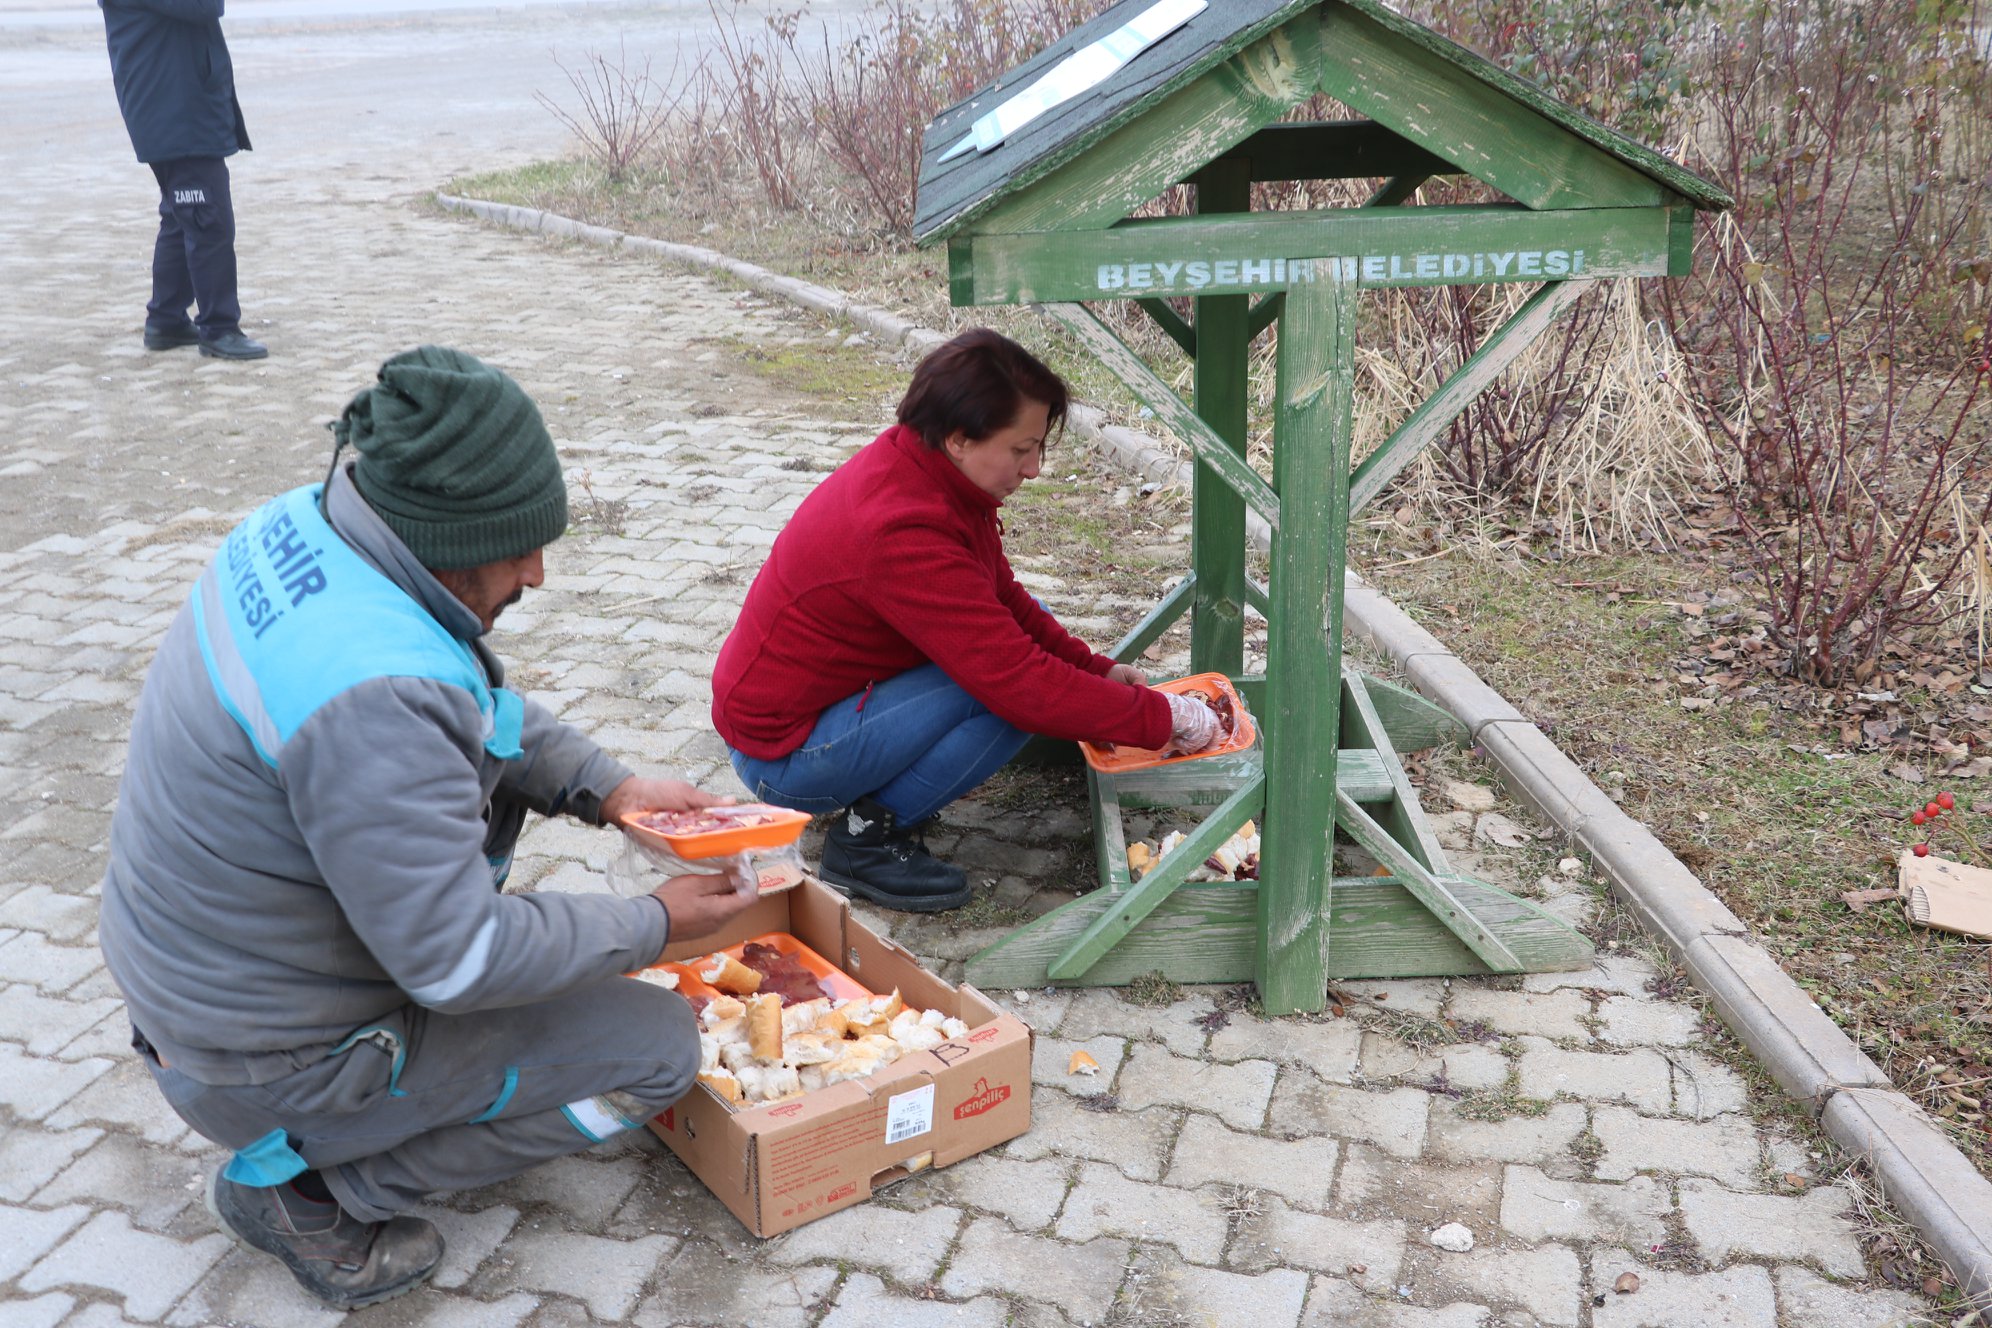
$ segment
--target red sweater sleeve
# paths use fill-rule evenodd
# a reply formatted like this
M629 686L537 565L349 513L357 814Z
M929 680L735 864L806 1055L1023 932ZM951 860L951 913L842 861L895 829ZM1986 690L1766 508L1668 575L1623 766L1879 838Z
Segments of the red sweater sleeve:
M1170 733L1170 710L1163 693L1106 680L1093 652L1035 604L1004 566L996 581L955 532L922 523L893 523L876 536L867 559L873 606L881 617L985 707L1018 729L1059 739L1106 741L1144 747L1165 746Z

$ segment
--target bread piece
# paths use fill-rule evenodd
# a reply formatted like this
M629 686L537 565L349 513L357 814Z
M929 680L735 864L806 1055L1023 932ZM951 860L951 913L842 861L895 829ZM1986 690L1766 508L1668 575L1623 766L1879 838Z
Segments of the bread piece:
M721 992L737 995L751 994L759 990L763 975L724 952L718 952L704 960L695 971L700 979Z
M709 1073L718 1068L720 1064L721 1047L719 1043L709 1035L702 1033L700 1037L701 1051L700 1073Z
M659 967L641 970L631 975L639 980L669 989L675 990L679 983L679 975L675 970Z
M758 1102L772 1101L802 1091L798 1073L794 1067L780 1064L766 1065L756 1064L744 1068L736 1075L749 1101Z
M744 1043L747 1037L745 1016L743 1015L717 1022L706 1030L706 1035L722 1048L728 1045Z
M941 1030L945 1037L951 1040L959 1040L968 1036L969 1026L962 1020L953 1017L942 1020Z
M703 1026L710 1029L722 1022L743 1017L746 1009L745 1005L739 1000L731 996L722 995L711 1000L699 1016Z
M842 1039L830 1036L820 1031L811 1031L785 1037L783 1045L784 1061L799 1068L829 1062L841 1053L846 1044Z
M748 1004L746 1021L748 1043L756 1059L772 1064L783 1060L783 1032L782 1005L780 996L770 993L754 997Z
M887 1063L880 1049L865 1042L848 1044L837 1058L824 1066L823 1082L827 1085L868 1076Z
M702 1073L698 1076L698 1081L710 1088L728 1102L737 1105L744 1104L745 1098L742 1084L735 1075L725 1070L716 1070Z
M947 1040L939 1028L914 1021L896 1028L893 1035L895 1040L904 1052L913 1053L931 1050Z
M861 1039L861 1043L872 1048L878 1052L884 1064L889 1064L899 1059L904 1049L887 1033L872 1033Z
M760 1063L748 1042L738 1041L722 1046L719 1050L719 1058L723 1067L729 1071L736 1072L747 1066Z
M843 1007L835 1006L826 1010L817 1021L814 1031L836 1038L846 1038L855 1036L856 1032L853 1028Z
M806 1032L819 1028L832 1007L827 996L785 1006L782 1015L782 1028L785 1036Z

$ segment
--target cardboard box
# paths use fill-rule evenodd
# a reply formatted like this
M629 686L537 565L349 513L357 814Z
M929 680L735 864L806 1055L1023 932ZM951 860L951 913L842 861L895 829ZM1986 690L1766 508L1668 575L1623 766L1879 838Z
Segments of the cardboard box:
M735 1108L701 1084L649 1126L754 1234L769 1237L866 1200L874 1190L930 1165L944 1167L1023 1133L1029 1128L1032 1032L1022 1021L995 1006L971 986L953 987L923 968L909 952L852 918L847 900L811 877L783 889L764 880L762 897L721 933L666 948L664 960L688 960L769 931L786 931L881 995L898 987L908 1007L939 1010L968 1024L969 1034L929 1051L906 1055L869 1077L834 1084L790 1101Z

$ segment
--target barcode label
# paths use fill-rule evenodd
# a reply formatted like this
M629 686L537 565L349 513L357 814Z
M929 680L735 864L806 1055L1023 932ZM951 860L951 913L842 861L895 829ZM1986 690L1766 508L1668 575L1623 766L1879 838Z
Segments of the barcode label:
M935 1092L935 1085L929 1083L919 1088L889 1099L885 1141L889 1146L928 1132L932 1127Z

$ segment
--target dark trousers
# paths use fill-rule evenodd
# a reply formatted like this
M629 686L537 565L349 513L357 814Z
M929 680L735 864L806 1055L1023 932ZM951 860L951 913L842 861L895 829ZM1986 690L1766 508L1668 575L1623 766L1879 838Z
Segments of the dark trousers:
M235 226L226 161L220 158L186 158L150 164L160 188L160 224L154 250L152 293L145 326L153 332L183 331L187 327L189 305L199 306L194 325L201 339L211 341L239 329L240 319L234 246Z
M193 1129L224 1147L240 1149L278 1128L350 1215L371 1222L407 1211L432 1194L493 1184L543 1161L579 1151L641 1125L691 1090L702 1059L697 1023L685 999L658 986L618 975L544 1001L453 1016L406 1005L355 1031L342 1050L312 1060L293 1073L261 1085L208 1085L161 1064L151 1055L143 1058L172 1107Z

